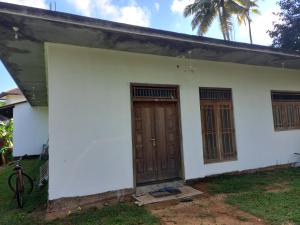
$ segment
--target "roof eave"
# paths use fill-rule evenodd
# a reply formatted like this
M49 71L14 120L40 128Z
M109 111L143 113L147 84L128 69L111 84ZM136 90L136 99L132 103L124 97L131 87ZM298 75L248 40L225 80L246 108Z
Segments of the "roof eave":
M44 43L48 42L75 45L96 48L102 48L141 53L174 57L185 56L195 59L237 63L262 66L267 66L292 69L300 69L300 55L296 52L282 50L264 46L233 42L165 31L149 28L140 27L85 17L64 13L27 7L9 4L0 2L0 27L4 32L0 34L0 42L4 47L0 51L2 57L5 65L28 100L33 105L43 105L47 104L47 94L44 55ZM13 26L19 27L19 40L13 40L14 35ZM32 68L31 75L28 68L28 59L32 58ZM31 81L25 80L24 77L31 77ZM33 91L37 97L33 98Z

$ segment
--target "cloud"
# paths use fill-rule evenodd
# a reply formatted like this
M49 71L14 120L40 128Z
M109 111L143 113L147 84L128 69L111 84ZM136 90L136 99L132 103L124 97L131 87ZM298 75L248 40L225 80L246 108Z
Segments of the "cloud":
M146 27L150 26L150 22L149 17L145 11L141 8L136 6L125 6L127 7L122 7L120 10L120 14L116 21L119 22L135 25L142 26L146 26Z
M80 13L85 16L91 16L92 13L91 0L68 0L69 3L73 4L76 10Z
M112 0L68 0L70 4L72 4L77 11L82 14L86 16L93 16L100 15L101 18L118 22L147 27L150 26L150 14L147 9L140 6L134 1L130 0L127 5L123 6L119 6L115 4L113 4Z
M49 8L48 5L47 5L45 0L1 0L1 2L6 2L8 3L21 5L33 7L47 9Z
M171 10L173 13L177 13L181 15L182 15L185 7L189 4L193 3L193 1L191 0L173 0L171 6Z
M97 0L96 2L97 10L101 10L99 12L101 15L108 16L112 17L114 19L118 17L120 13L121 8L116 5L115 5L110 1L112 0ZM80 1L82 0L78 0Z
M270 45L272 44L272 40L267 31L273 29L273 22L279 21L279 20L278 16L274 15L273 12L279 12L280 10L278 6L274 6L261 14L262 15L257 15L253 16L252 23L252 30L253 40L254 44L266 45ZM243 39L247 40L247 37L249 40L248 30L248 26L246 26L242 25L239 30L238 37L239 39Z
M159 11L160 7L160 4L157 2L155 2L154 5L156 10Z

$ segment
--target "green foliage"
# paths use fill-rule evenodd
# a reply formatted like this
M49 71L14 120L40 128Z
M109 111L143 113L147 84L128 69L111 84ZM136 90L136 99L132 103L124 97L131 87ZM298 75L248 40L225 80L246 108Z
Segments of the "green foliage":
M159 225L159 220L150 214L146 209L130 204L118 204L100 209L93 209L85 210L79 213L74 213L63 219L59 219L51 222L47 222L36 216L33 212L37 209L40 211L46 210L47 196L47 186L39 190L35 187L33 192L30 197L31 198L26 201L23 209L18 209L16 200L13 198L13 194L9 188L7 182L7 178L12 172L14 165L10 165L0 169L0 225L72 225L147 225ZM21 163L26 173L30 175L36 181L38 176L39 168L44 162L39 160L23 160Z
M245 211L264 219L268 223L276 225L292 223L295 224L300 224L300 168L291 168L289 169L283 169L270 172L265 172L235 176L224 176L212 179L209 186L212 193L230 193L225 200L228 203L236 206ZM271 191L273 187L275 191ZM279 187L277 191L275 188Z
M5 164L8 159L10 161L13 157L12 153L13 141L13 120L9 120L8 122L1 122L0 120L0 153L1 159L2 164Z
M300 0L280 0L278 3L282 11L278 15L280 19L274 26L273 30L268 32L270 36L273 40L273 47L286 49L291 50L300 51L300 28L299 30L300 24Z
M1 122L0 120L0 141L4 142L3 143L3 146L0 146L0 153L2 153L6 151L8 149L13 147L13 120L9 120L8 122Z

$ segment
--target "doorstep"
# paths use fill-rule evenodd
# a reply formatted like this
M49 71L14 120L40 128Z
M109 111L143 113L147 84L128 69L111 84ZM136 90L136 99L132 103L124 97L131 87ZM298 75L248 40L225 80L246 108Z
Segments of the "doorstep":
M139 193L139 195L133 195L133 197L136 201L135 203L140 206L145 205L161 202L174 200L187 201L192 201L192 198L199 195L203 194L204 193L195 189L190 186L186 185L182 185L178 187L175 187L182 192L178 194L161 197L156 197L152 196L149 192L158 190L161 188L154 189L153 191L153 187L149 188L149 190L151 190L146 193L144 192L143 194Z
M136 187L135 196L137 196L138 197L157 190L168 187L176 188L180 188L180 187L184 186L184 181L182 180L175 180L177 181L166 182L154 184L147 185L141 186Z

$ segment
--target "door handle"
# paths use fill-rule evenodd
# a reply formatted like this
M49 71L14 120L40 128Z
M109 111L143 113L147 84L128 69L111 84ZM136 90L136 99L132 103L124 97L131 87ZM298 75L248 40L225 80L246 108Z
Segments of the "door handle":
M156 140L157 139L153 138L149 140L153 142L152 143L153 147L156 147Z

